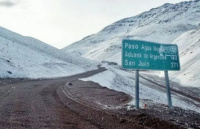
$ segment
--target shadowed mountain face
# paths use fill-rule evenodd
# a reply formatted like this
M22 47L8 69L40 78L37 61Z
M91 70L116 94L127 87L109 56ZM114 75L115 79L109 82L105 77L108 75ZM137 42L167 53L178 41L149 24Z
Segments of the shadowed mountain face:
M170 4L168 3L156 8L154 8L148 11L133 17L125 18L114 23L106 27L98 33L88 36L83 39L68 46L62 49L63 51L77 54L87 58L99 61L104 61L115 62L121 65L121 47L122 39L137 39L150 41L162 43L177 43L176 39L184 37L184 33L189 32L192 30L198 30L200 27L200 0L192 1L183 2L176 4ZM183 41L185 49L180 49L179 52L181 53L185 50L191 46L191 42ZM187 62L189 57L187 59L185 58L181 59L181 61ZM196 70L195 68L192 68L191 71ZM198 59L195 59L194 62L198 61ZM183 66L182 70L186 69ZM184 73L179 72L180 75ZM198 38L198 36L195 37Z

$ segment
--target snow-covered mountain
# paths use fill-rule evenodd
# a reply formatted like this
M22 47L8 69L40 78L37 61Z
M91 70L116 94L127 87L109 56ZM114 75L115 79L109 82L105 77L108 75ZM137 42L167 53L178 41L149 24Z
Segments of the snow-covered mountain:
M187 70L193 73L193 71L197 71L197 67L191 67L188 63L190 60L187 52L185 56L183 54L186 50L192 49L191 46L194 42L191 43L189 40L184 40L184 38L190 38L189 34L186 33L194 32L198 35L198 28L200 28L200 0L191 1L183 2L175 4L171 4L167 3L157 8L154 8L148 11L133 17L123 19L116 22L106 27L98 33L88 36L83 39L68 46L62 49L66 52L71 52L93 60L102 61L117 62L120 66L121 62L121 45L122 39L138 39L156 42L163 43L177 43L180 48L179 52L183 52L181 55L181 65L182 63L181 73L180 71L178 77L182 78ZM194 58L192 63L198 65L199 59ZM189 82L188 85L192 85Z
M200 66L200 28L193 30L187 32L183 34L174 41L179 47L180 55L181 71L179 72L171 73L173 76L182 81L180 81L180 82L185 85L189 85L197 87L200 87Z
M64 53L61 51L38 40L30 37L26 37L10 31L0 27L0 78L10 77L13 78L42 78L55 77L66 76L82 72L89 70L95 69L97 64L93 61L89 61L88 59L84 59L81 57L76 57L68 53Z

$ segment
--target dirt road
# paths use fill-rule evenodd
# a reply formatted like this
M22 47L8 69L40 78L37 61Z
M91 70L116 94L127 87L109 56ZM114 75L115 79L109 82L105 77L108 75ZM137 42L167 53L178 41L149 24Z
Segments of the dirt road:
M123 93L114 91L103 87L101 87L97 84L92 82L83 82L78 79L80 78L84 78L103 71L106 69L100 68L96 70L73 76L64 78L43 80L4 80L3 83L0 83L0 129L6 128L15 129L31 128L36 129L50 128L55 129L55 128L64 129L101 129L99 128L108 129L128 129L163 128L169 128L173 129L178 128L183 128L179 126L181 125L176 125L172 122L168 122L147 114L148 110L143 111L139 109L137 113L133 113L137 110L133 110L132 112L127 112L125 105L129 100L130 102L131 97Z

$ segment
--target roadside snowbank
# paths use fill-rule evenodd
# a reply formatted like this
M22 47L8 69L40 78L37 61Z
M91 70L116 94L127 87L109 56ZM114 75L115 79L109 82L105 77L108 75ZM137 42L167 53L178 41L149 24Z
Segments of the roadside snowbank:
M128 104L130 105L134 105L135 101L134 99L135 95L135 82L132 77L132 79L129 77L135 75L132 73L117 69L113 68L110 68L109 70L103 72L87 78L83 78L79 80L86 81L92 81L98 83L102 86L104 86L110 89L126 93L133 97L133 100ZM146 104L149 105L153 105L157 103L162 104L167 104L167 97L166 93L156 89L153 89L140 83L140 107L143 107L145 103ZM173 106L180 107L184 109L188 109L193 110L197 112L200 112L200 109L193 104L193 102L188 101L184 98L180 96L174 95L172 95L172 98Z

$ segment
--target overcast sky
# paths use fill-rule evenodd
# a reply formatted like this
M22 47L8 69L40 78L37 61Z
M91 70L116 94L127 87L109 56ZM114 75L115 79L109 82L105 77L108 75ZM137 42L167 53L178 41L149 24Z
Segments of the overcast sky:
M0 26L8 29L20 34L33 37L45 42L55 47L60 48L64 47L72 43L81 39L86 36L91 34L96 33L108 25L123 18L134 16L143 12L164 4L165 3L177 3L184 0L0 0Z

